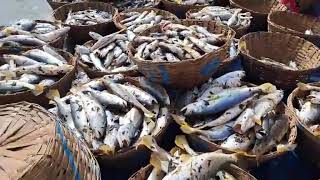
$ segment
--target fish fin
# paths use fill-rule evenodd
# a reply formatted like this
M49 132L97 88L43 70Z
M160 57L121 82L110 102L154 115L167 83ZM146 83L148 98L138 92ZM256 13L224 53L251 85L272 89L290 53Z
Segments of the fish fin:
M267 93L271 93L277 90L276 86L272 85L274 84L269 83L265 83L259 86L261 88L262 92Z
M185 117L173 114L171 115L174 120L178 125L182 125L187 124L185 121Z
M161 169L161 162L157 157L156 153L152 153L150 157L150 163L157 171L161 171L162 167Z
M175 146L176 147L173 147L170 151L170 153L173 157L174 155L174 154L178 152L180 155L181 153L179 151L183 150L181 149L180 148Z
M56 98L60 98L60 94L58 90L56 89L50 89L46 95L47 98L51 100L54 100Z
M192 134L198 131L197 129L191 127L187 124L184 124L180 126L180 128L184 133L188 134Z
M10 80L15 78L16 76L17 78L16 72L8 71L1 71L0 74L5 77L6 80Z
M151 150L153 149L152 147L154 143L154 140L152 136L148 135L144 136L143 136L140 141L139 140L138 147L139 145L143 145L145 146Z
M156 115L145 108L140 109L144 112L144 114L147 118L151 118L156 117L154 116Z
M298 88L302 90L303 91L308 91L310 89L308 84L307 84L300 82L298 83L297 84Z
M246 52L247 53L249 53L249 50L247 49L246 42L244 41L240 41L238 46L239 48L240 49Z
M39 84L37 85L35 85L35 89L32 91L35 96L37 96L43 93L44 89L44 86Z
M260 126L262 126L262 120L259 118L254 118L254 122Z
M98 150L99 152L100 153L110 155L114 155L115 151L115 150L114 146L113 148L107 145L104 145L100 146Z
M293 151L296 147L298 145L294 144L280 144L278 145L277 146L277 152L280 153L289 151Z

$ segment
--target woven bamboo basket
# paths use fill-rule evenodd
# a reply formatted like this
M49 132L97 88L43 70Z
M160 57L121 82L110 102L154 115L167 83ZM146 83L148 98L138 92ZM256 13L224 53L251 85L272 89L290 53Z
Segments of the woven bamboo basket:
M231 164L231 165L224 167L223 169L232 175L238 179L236 180L255 180L257 179L250 174L244 170L240 168L235 165ZM144 167L138 171L129 178L129 180L147 180L153 168L150 164L145 167Z
M74 65L74 66L73 70L69 72L60 78L60 80L50 87L44 89L44 93L38 96L36 96L29 90L30 91L25 91L4 95L0 95L0 105L22 101L25 101L39 104L45 107L47 107L49 103L49 99L45 96L46 92L50 89L58 89L61 95L62 96L66 95L71 87L72 81L73 80L75 76L76 68L77 64L73 56L69 53L61 50L57 50L68 62L70 65ZM0 61L2 60L0 54Z
M165 85L177 88L190 88L196 85L201 84L209 79L218 69L222 69L226 67L229 55L228 52L230 47L231 41L235 34L233 30L227 27L219 25L215 22L211 21L182 20L181 24L188 26L195 25L199 25L207 28L208 31L214 33L224 33L227 37L227 41L222 47L217 50L210 53L204 55L198 59L184 60L177 62L170 63L166 62L153 62L151 61L138 59L133 56L135 49L134 50L135 44L133 43L129 44L129 55L132 59L138 66L139 71L152 81ZM161 30L160 26L155 26L141 33L141 35L148 36L150 33L162 31Z
M320 152L320 138L314 136L307 126L303 123L301 122L299 118L296 118L297 123L298 127L298 142L299 146L298 147L298 152L301 157L309 161L309 162L313 162L319 169L320 167L320 157L318 156ZM297 99L295 98L301 98L306 96L308 92L309 91L303 91L298 88L296 88L289 96L287 100L287 104L289 108L291 111L296 112L297 104ZM310 85L318 86L319 88L320 84L319 82L317 83L313 83Z
M117 28L121 30L127 28L127 27L120 22L126 18L124 14L126 13L133 12L137 12L141 13L145 11L147 11L149 12L153 10L154 11L158 14L163 16L165 20L166 19L175 22L179 22L179 18L177 17L173 14L167 11L154 8L136 8L132 9L126 10L116 14L113 18L114 23Z
M242 37L243 35L247 34L248 30L250 26L250 23L249 25L236 28L232 27L229 28L232 28L236 33L235 37L238 39ZM194 19L190 17L190 13L191 14L199 11L204 8L200 7L202 8L197 7L199 8L190 9L190 10L186 12L186 19Z
M242 37L239 42L240 46L239 48L240 52L243 57L243 66L248 75L248 78L254 82L270 82L283 89L291 89L295 87L297 82L306 82L308 79L311 73L318 69L320 65L320 51L315 45L299 37L288 34L263 32L257 32L248 34ZM267 57L279 62L287 64L291 61L295 62L300 69L298 70L289 70L285 69L259 61L260 57Z
M271 12L268 17L268 31L271 32L277 32L286 33L301 37L313 43L319 47L320 47L320 22L319 18L287 11L274 11L276 12ZM305 34L306 29L307 30L312 30L313 34L314 35L309 35Z
M288 10L286 6L278 2L278 0L264 0L260 1L252 0L230 0L231 7L240 8L246 11L250 12L253 17L252 21L251 22L251 31L267 31L268 26L267 21L267 17L270 11L283 11Z
M88 33L91 31L96 32L102 35L105 35L112 32L114 29L114 25L112 21L104 23L99 23L95 25L84 25L80 26L74 25L62 24L65 26L70 26L71 28L69 34L73 41L77 43L83 43L91 39L91 38ZM79 3L75 3L67 4L57 9L53 12L53 17L58 20L65 21L70 9L74 12L76 11L80 11L90 9L96 9L98 10L112 13L112 15L116 14L117 10L116 8L115 8L111 5L107 3L99 2L81 2Z
M84 179L97 180L101 179L99 166L96 160L88 148L83 142L79 140L63 126L61 122L55 121L55 117L38 105L25 102L2 105L0 107L1 140L2 166L0 173L0 179L4 180L15 179L20 179L31 180L36 178L45 179L55 179L59 180L68 179Z
M25 45L18 49L14 49L10 47L1 47L0 50L0 54L7 53L9 53L13 51L17 52L29 50L36 48L40 48L42 46L36 46L38 47L32 46L27 46ZM63 36L51 42L48 42L49 45L56 48L62 49L64 45L64 42L66 38L66 36ZM43 20L36 20L36 22L41 23L48 23L54 25L55 27L60 28L58 24L57 26L57 23L49 21ZM5 29L5 26L1 26L3 27L0 27L1 31L4 27Z
M135 144L126 149L124 149L118 152L114 155L99 154L95 155L97 159L101 164L101 166L109 168L128 169L139 169L144 166L145 166L149 159L151 153L149 149L143 146L138 146L137 148L136 144ZM158 134L154 136L154 139L159 143L163 138L167 136L167 130L169 127L171 123L171 119L167 119L166 125Z
M184 19L187 11L196 7L201 8L203 8L210 5L190 5L179 4L172 2L169 0L161 0L161 1L163 5L163 9L170 12L174 14L181 19ZM216 4L210 4L213 5L219 5L215 3Z
M195 135L188 135L187 138L191 146L200 151L215 151L221 148L224 153L235 153L235 152L222 148L221 147L221 146L215 143L210 141L206 138L201 136ZM272 160L285 154L287 152L278 152L274 151L267 154L260 156L258 161L256 156L254 155L243 155L239 162L240 167L247 169L248 168L255 167L259 164L268 161ZM290 144L295 144L296 142L297 134L296 119L297 119L293 112L283 103L282 103L277 106L276 111L279 114L284 114L288 116L290 121L289 130L287 134L286 133L287 142Z
M68 4L68 2L56 2L52 0L47 0L48 3L53 10L54 10L64 5Z
M104 1L110 3L115 7L117 8L119 12L125 11L131 9L133 8L129 8L129 9L126 7L124 7L117 5L117 2L121 2L118 0L106 0L108 1ZM161 9L160 6L161 1L159 0L152 0L155 2L153 6L149 7L145 7L148 8L157 8ZM140 7L138 8L142 8L144 7Z
M116 74L120 73L125 75L128 76L137 76L139 74L137 70L138 69L132 69L127 71L115 72L104 72L96 70L90 67L86 64L81 61L79 54L76 53L75 56L75 58L78 63L83 69L87 74L90 78L97 78L105 76L105 75ZM92 47L95 41L94 40L90 40L83 45L87 47Z

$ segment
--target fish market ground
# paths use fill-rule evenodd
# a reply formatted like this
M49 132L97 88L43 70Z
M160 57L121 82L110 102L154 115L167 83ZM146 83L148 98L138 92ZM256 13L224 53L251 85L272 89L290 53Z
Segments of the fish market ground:
M291 152L279 158L269 162L250 172L258 179L271 180L278 180L297 179L301 180L308 179L315 179L316 177L320 177L320 172L316 170L316 169L299 158L295 152ZM9 24L14 21L21 18L42 19L50 20L51 19L50 15L52 11L49 6L45 0L1 0L5 2L0 7L0 24L5 25ZM101 164L101 171L103 179L124 179L135 172L137 170L132 170L132 172L123 172L123 170L111 169L105 169ZM173 131L179 131L179 128L174 126L170 129ZM169 137L165 138L165 142L173 142L173 139L169 141ZM170 145L166 144L168 147Z

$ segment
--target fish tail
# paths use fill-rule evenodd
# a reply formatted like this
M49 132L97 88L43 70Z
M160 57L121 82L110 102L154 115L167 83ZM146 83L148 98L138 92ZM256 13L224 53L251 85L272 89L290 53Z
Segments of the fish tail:
M177 135L175 138L175 143L179 148L184 149L185 149L185 145L188 144L186 137L183 135Z
M157 157L156 153L152 153L150 157L150 163L157 171L161 171L161 162Z
M11 71L2 71L0 74L5 77L6 80L10 80L15 78L17 76L16 73L17 72Z
M306 91L310 89L308 84L307 84L300 82L298 83L297 84L298 88L302 89L300 90Z
M265 83L259 86L263 93L271 93L277 90L276 86L272 85L274 84L269 83Z
M182 125L187 124L185 121L185 117L184 117L177 115L173 114L171 115L174 120L178 125Z
M183 124L185 125L181 125L180 128L184 133L188 134L192 134L198 131L197 129L191 127L187 124Z
M143 145L145 146L151 150L152 150L152 147L155 143L153 137L149 135L145 135L147 136L143 136L138 144L139 147L139 145Z
M47 98L51 100L53 100L57 98L60 98L60 94L58 90L56 89L51 89L51 91L50 89L46 95Z
M36 85L35 84L35 89L32 91L35 96L37 96L43 93L44 89L44 86L40 84Z
M278 145L277 146L277 152L280 153L289 151L293 151L296 147L298 145L294 144L280 144Z
M108 145L103 145L99 147L99 152L103 153L101 154L114 155L115 151L115 147L112 147Z
M262 125L262 121L261 118L253 117L254 122L260 126Z

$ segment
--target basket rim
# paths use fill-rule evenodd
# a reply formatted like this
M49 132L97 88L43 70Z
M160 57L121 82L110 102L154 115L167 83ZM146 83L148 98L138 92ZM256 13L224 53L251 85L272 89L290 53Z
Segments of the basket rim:
M277 32L264 32L260 31L258 32L252 32L245 35L240 38L239 43L246 42L246 40L244 39L248 38L248 36L259 34L265 35L272 36L272 34L276 34L286 36L291 36L291 38L295 38L301 40L305 43L307 43L319 50L320 50L317 46L301 37L290 34ZM316 70L320 67L320 63L317 67L299 70L293 70L278 68L273 66L274 69L278 69L285 72L294 72L305 73ZM243 48L239 47L239 50L241 54L250 58L257 63L262 65L271 67L271 65L268 65L263 62L259 61L259 59L255 57L254 57L243 50Z
M291 28L284 26L286 24L281 24L277 23L274 21L274 17L279 16L285 14L295 17L301 18L304 17L308 18L308 20L312 20L311 19L318 21L320 26L320 22L317 18L310 16L293 12L287 11L273 11L268 14L268 23L279 28L284 30L287 31L298 34L302 36L309 37L320 37L320 33L309 35L311 34L306 34L304 33Z
M58 19L56 18L56 14L63 9L67 9L69 10L76 6L80 4L88 4L89 6L89 7L93 5L102 5L99 7L94 9L105 11L103 7L107 7L107 6L111 7L111 13L113 17L118 11L119 10L112 5L112 4L104 2L94 1L87 1L85 2L80 2L68 3L61 6L54 10L53 9L52 15L55 19L60 20L64 26L70 26L71 28L75 28L75 27L79 28L82 27L86 28L91 27L89 28L94 28L99 26L108 24L113 23L113 19L111 17L111 21L100 23L99 23L92 25L73 25L67 24L65 23L65 19ZM87 7L86 9L83 10L87 10ZM106 12L110 12L108 11L106 11Z
M270 13L268 12L261 12L251 9L239 4L240 3L236 2L238 0L228 0L230 1L230 5L232 6L236 6L246 11L253 13L257 15L266 16ZM272 7L271 7L269 11L273 10L272 9Z
M211 6L209 5L191 5L179 4L172 2L168 0L161 0L164 4L176 6L177 7L188 8L196 6L197 7L202 7Z
M316 138L320 143L320 137L315 136L310 130L304 123L302 123L300 119L296 113L296 111L294 111L295 107L293 105L293 100L297 97L297 93L301 91L299 87L296 87L290 94L288 97L287 102L288 108L291 109L291 110L296 118L296 122L297 122L299 126L297 127L302 127L302 129L303 131L308 133L308 136L312 136ZM312 83L307 83L314 86L320 86L320 82L316 82Z
M295 132L295 137L293 141L294 142L290 142L290 136L288 139L290 145L295 144L297 140L297 126L296 122L297 118L295 114L284 102L281 102L277 105L279 106L283 106L285 110L289 111L293 116L294 118L288 122L294 124L293 128L291 129L290 130L290 134L292 130L293 131ZM217 148L227 152L228 153L237 153L237 151L236 150L232 150L225 148L222 147L218 144L209 140L209 139L203 136L199 135L191 134L186 135L189 136L199 139L200 139L204 141L209 144L216 146ZM264 154L258 157L261 159L267 159L274 158L286 153L288 151L279 152L275 151L271 151L267 154ZM252 154L245 153L241 156L243 156L250 159L253 158L255 159L259 156Z
M66 78L69 74L77 68L77 64L78 64L74 56L70 53L66 51L59 49L55 48L55 50L57 50L59 54L67 54L65 55L69 56L68 64L73 66L73 69L65 74L57 81L52 85L48 87L45 87L43 91L45 92L45 91L50 89L55 86L56 86L61 83L62 79ZM27 90L25 91L17 92L9 94L3 95L5 94L0 94L0 100L1 98L1 97L5 97L12 96L21 95L33 92L31 90ZM69 60L70 61L72 64L69 64ZM39 48L34 48L37 49ZM1 54L0 56L2 56ZM14 104L13 102L12 104Z
M194 11L205 8L206 7L195 7L193 8L188 10L185 15L186 15L186 19L188 20L188 19L192 20L196 20L198 19L194 19L190 17L190 13L194 12ZM246 26L241 26L237 28L229 27L231 28L235 31L238 31L245 30L250 27L252 21L250 19L250 23ZM207 21L216 21L214 20L204 20ZM222 6L217 6L220 7L224 7ZM208 7L210 6L205 6ZM233 9L235 8L230 8ZM222 23L221 25L223 25Z
M124 14L130 12L134 12L147 11L151 11L153 10L157 12L162 12L166 14L166 16L171 16L171 18L175 19L176 22L179 22L180 20L176 15L170 12L165 10L152 7L140 7L138 8L134 8L125 10L120 12L118 11L114 14L113 19L113 21L118 28L123 29L127 29L127 27L122 24L119 20L119 17Z
M134 56L132 53L131 49L134 49L133 45L132 47L132 42L130 42L128 46L129 46L128 51L129 56L131 56L133 61L135 61L141 63L156 65L161 65L174 66L178 64L190 62L195 62L202 58L203 58L212 54L212 53L216 53L215 54L222 51L227 47L229 43L235 36L236 32L231 28L217 23L218 22L212 21L208 21L214 23L218 26L220 26L222 27L230 33L231 33L231 37L225 42L223 46L219 47L219 49L215 50L210 53L206 53L199 57L200 58L193 59L195 58L190 59L186 59L178 62L156 62L139 58L134 57ZM184 24L184 22L190 22L188 21L199 22L206 22L197 20L185 19L187 20L182 20L180 24ZM160 27L160 25L157 25L153 27Z

